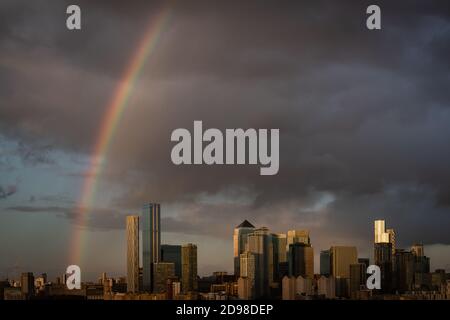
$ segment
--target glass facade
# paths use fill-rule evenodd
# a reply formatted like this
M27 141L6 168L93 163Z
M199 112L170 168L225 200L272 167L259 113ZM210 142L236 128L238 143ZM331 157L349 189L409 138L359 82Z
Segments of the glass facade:
M142 241L143 247L143 289L146 291L152 291L152 264L155 263L160 262L160 245L161 241L160 226L160 204L152 203L148 203L143 206L142 213L143 237Z
M180 280L181 278L181 263L182 265L181 256L182 246L180 245L170 245L164 244L162 245L161 246L161 261L164 262L169 262L174 263L175 267L175 276L177 276Z
M320 252L320 274L325 276L329 276L331 273L331 263L330 250L324 250Z

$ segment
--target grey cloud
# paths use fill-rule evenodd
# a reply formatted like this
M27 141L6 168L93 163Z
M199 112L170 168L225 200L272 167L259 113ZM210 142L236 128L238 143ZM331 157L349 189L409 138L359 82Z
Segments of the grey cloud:
M17 186L13 185L11 185L4 187L0 185L0 199L4 199L15 194L17 191Z
M125 217L127 215L119 213L115 210L103 208L91 208L86 211L82 210L80 207L72 206L57 206L53 205L49 206L35 205L21 205L19 206L12 206L5 208L8 211L12 211L20 213L49 213L54 214L58 217L67 219L78 226L87 227L100 230L120 229L124 229ZM76 219L81 213L81 211L85 212L86 219Z
M18 212L29 213L42 213L40 212L49 213L58 213L63 212L67 209L66 208L57 206L26 206L23 205L19 206L14 206L8 207L5 209Z
M55 161L51 158L50 154L51 150L51 146L46 145L42 146L33 146L27 145L23 142L19 142L17 150L18 155L22 159L24 163L29 165L48 164L55 164Z

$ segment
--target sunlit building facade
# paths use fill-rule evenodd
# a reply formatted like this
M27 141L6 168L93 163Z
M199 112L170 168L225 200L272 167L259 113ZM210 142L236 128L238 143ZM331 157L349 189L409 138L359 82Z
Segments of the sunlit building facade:
M350 265L358 263L357 252L357 248L353 246L334 246L330 248L331 268L331 274L336 278L350 278Z
M294 243L302 243L308 245L310 244L310 241L309 230L289 230L287 233L287 250L289 250L289 246Z
M243 299L253 299L255 296L255 287L256 273L255 256L252 252L246 251L240 255L240 276L238 284L238 291L241 292L240 297Z
M389 243L389 234L390 233L386 232L385 225L385 220L375 220L374 225L374 243Z
M255 230L255 228L249 221L245 220L234 229L233 237L234 255L234 273L237 278L240 274L240 254L246 251L247 247L247 236Z
M197 291L198 287L197 274L197 246L190 243L182 246L182 269L181 290L185 293L190 292Z
M136 215L126 216L127 249L127 291L133 293L139 292L139 216Z

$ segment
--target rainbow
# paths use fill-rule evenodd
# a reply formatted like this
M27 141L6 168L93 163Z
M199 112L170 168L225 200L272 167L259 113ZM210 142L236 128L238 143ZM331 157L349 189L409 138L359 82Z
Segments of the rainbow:
M145 31L144 35L123 74L106 109L94 147L90 159L89 165L86 171L81 191L81 196L77 206L74 234L72 240L69 261L74 264L81 265L82 254L86 239L84 226L87 220L88 214L94 202L97 185L103 169L102 161L106 158L107 153L121 119L127 107L130 96L148 57L154 52L161 35L167 24L170 14L170 7L165 7L161 11L149 24Z

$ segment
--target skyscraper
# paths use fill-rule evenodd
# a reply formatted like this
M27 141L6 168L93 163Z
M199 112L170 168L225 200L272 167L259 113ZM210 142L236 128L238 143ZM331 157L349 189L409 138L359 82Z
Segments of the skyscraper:
M255 256L252 252L246 251L240 255L241 265L241 269L240 271L241 277L245 277L252 278L254 279L255 273Z
M172 245L165 244L161 245L161 261L166 262L170 262L174 263L175 267L175 276L177 276L180 280L181 278L181 269L182 260L181 262L182 256L182 246L180 245Z
M417 243L413 245L412 244L411 251L416 257L420 257L424 256L424 249L423 244Z
M289 250L289 246L294 243L302 243L307 245L310 244L309 230L289 230L287 234L287 250Z
M392 284L392 268L393 270L392 261L392 245L389 241L384 243L374 243L374 261L376 265L380 267L381 275L381 292L386 293L391 292Z
M385 229L385 220L375 220L374 225L374 243L389 243L391 244L392 254L396 253L395 252L396 242L396 237L395 230L391 228L389 229Z
M352 246L334 246L330 248L331 264L331 271L332 275L336 278L340 277L341 278L350 278L350 264L357 264L357 251L356 247Z
M320 253L320 274L325 276L329 276L331 273L331 261L330 250L322 250Z
M396 251L396 237L395 230L391 228L389 229L386 230L386 231L389 235L389 243L391 243L392 247L392 254L394 255Z
M249 234L248 235L248 244L247 242L248 251L254 254L255 258L255 298L268 297L270 292L270 286L273 281L273 247L272 236L269 232L268 228L262 227Z
M186 293L192 291L197 291L198 286L197 275L197 246L191 243L182 246L182 277L181 286L182 291Z
M375 220L374 225L374 243L389 243L389 233L386 232L385 227L385 220Z
M402 293L408 291L413 290L415 261L413 253L402 249L397 249L393 257L393 273L395 281L395 289Z
M135 293L139 291L139 216L136 215L126 216L127 247L127 291Z
M272 234L272 236L274 247L274 257L276 254L276 260L279 262L286 262L287 260L287 253L286 249L287 243L287 238L286 234Z
M240 255L240 278L238 282L238 286L239 286L238 290L240 293L240 298L245 299L251 299L255 298L255 279L256 275L255 256L252 252L246 251Z
M285 274L281 274L283 266L280 270L280 264L283 264L287 262L287 254L286 250L287 240L286 234L272 234L273 248L273 259L274 281L280 281L284 275Z
M384 262L392 262L392 244L388 242L389 243L375 243L374 260L376 265L378 265Z
M289 245L289 276L292 276L296 277L301 276L304 278L308 278L312 279L314 276L314 256L313 249L310 244L300 243L302 242L297 242Z
M394 229L385 229L385 220L375 220L374 225L374 258L375 264L379 266L381 271L381 292L386 293L391 292L393 284L393 270L392 255L393 257L396 242Z
M249 221L245 220L234 229L233 239L234 251L234 273L236 277L239 277L240 267L240 254L245 252L247 243L247 235L255 230L255 228Z
M143 285L145 291L152 291L152 264L160 261L160 245L161 241L160 226L160 204L154 203L144 204L142 211L143 234Z
M417 290L429 289L431 285L431 281L429 271L430 273L430 259L427 257L425 255L423 244L415 244L411 247L411 251L414 257L414 288Z

